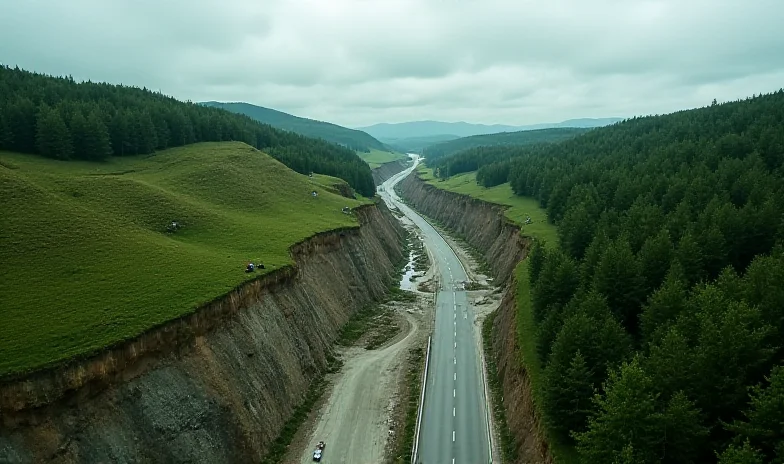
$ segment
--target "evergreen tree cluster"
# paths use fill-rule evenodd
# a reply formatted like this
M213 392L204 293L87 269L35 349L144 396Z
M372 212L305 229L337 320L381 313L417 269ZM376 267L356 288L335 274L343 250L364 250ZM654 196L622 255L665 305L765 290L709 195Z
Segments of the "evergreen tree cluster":
M493 186L491 181L501 177L505 178L501 183L507 182L510 160L527 154L528 146L487 146L468 149L450 156L433 160L426 158L427 165L432 168L435 176L444 179L463 173L477 171L477 181L484 186ZM500 169L505 171L500 175L488 175L487 169L491 166L496 170ZM478 181L480 178L487 182Z
M423 149L423 155L431 162L439 162L454 155L472 149L482 147L525 146L562 141L591 130L587 128L564 127L560 128L551 128L477 135L448 140L428 146Z
M182 102L147 89L90 82L77 83L70 77L62 78L33 73L0 65L0 149L41 155L57 159L103 160L110 156L130 156L150 153L167 148L208 141L241 141L264 151L297 172L306 173L313 171L345 179L357 192L367 196L374 196L375 188L370 169L352 150L327 142L276 129L243 116L220 109Z
M477 171L476 178L478 184L488 188L508 182L511 163L514 159L527 155L533 150L544 149L547 145L578 136L590 130L582 128L557 128L496 134L468 137L435 145L426 151L428 166L432 167L436 176L443 179L463 173ZM457 150L457 147L471 147Z
M534 245L528 260L538 353L545 368L543 416L552 431L575 443L585 463L784 463L784 166L784 90L775 93L664 116L639 117L556 144L533 148L510 162L509 179L515 194L536 197L558 228L559 246Z

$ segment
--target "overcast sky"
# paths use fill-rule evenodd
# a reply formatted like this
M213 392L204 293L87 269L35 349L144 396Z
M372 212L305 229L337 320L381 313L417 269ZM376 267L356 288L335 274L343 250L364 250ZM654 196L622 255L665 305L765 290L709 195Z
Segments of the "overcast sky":
M524 124L561 121L568 118L626 116L667 112L709 104L714 97L722 102L784 87L784 0L142 0L0 0L0 63L46 73L151 88L181 99L247 102L353 127L381 122L397 122L425 119L487 123Z

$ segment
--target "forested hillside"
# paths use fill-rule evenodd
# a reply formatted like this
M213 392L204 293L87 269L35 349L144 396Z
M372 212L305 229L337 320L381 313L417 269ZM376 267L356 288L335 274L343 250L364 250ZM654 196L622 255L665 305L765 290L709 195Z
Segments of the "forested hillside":
M382 151L388 150L381 142L364 132L321 121L299 117L272 109L240 102L225 103L221 102L206 102L201 105L224 109L231 112L245 115L259 122L281 129L293 132L310 137L323 139L330 142L345 146L353 150L367 153L374 149Z
M580 128L553 128L551 129L528 130L513 132L507 132L470 136L447 141L428 146L423 149L423 155L427 158L429 166L434 167L434 162L442 166L447 166L446 158L468 149L483 147L510 145L516 145L521 146L565 140L585 132L590 129Z
M363 195L373 196L375 189L370 169L352 150L326 142L279 130L245 117L222 110L179 101L145 89L91 82L77 83L71 78L58 78L0 66L0 149L41 155L58 159L102 160L110 156L128 156L151 153L157 150L204 141L241 141L264 151L300 173L314 171L344 179Z
M403 152L410 152L421 153L424 148L442 142L459 138L460 137L446 134L444 135L438 135L418 137L400 138L378 139L391 148Z
M663 116L637 118L557 144L537 148L512 161L509 176L515 194L536 197L559 229L559 246L536 245L528 258L538 352L545 369L543 412L546 424L563 439L575 443L585 463L681 463L700 462L743 463L784 462L784 309L784 92Z

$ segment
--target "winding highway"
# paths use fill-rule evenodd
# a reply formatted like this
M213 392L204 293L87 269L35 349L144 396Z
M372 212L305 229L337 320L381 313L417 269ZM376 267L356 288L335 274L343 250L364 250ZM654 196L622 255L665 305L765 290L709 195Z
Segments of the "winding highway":
M418 163L417 157L413 166L387 180L379 189L379 194L389 206L393 206L412 220L421 231L426 245L434 259L440 284L438 291L430 355L419 439L416 447L415 464L476 464L492 462L489 428L483 377L477 340L475 318L472 308L468 304L466 293L460 284L467 280L467 275L459 259L440 234L423 218L403 203L393 190L394 186L413 171Z

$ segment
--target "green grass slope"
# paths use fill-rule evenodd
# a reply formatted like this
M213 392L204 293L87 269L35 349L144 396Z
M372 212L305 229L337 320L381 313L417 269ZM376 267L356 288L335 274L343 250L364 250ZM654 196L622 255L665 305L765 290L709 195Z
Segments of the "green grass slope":
M374 149L367 153L357 152L357 153L364 161L370 165L371 169L376 168L385 163L407 159L408 157L404 154Z
M202 103L202 105L224 109L231 112L245 115L255 120L277 128L293 132L310 137L323 139L362 152L373 150L387 151L385 145L365 132L348 128L330 123L296 116L276 110L241 102L222 103L213 101Z
M291 263L288 247L320 231L358 225L354 217L340 213L343 206L357 207L362 201L343 198L324 186L342 181L297 174L269 156L239 142L199 144L168 150L144 157L114 158L105 163L63 162L0 151L0 214L0 321L0 377L36 369L71 358L87 355L101 348L135 336L152 327L188 313L255 276L243 272L247 261L263 262L271 270ZM183 227L171 235L165 228L174 219ZM310 193L315 190L321 193L314 199Z

